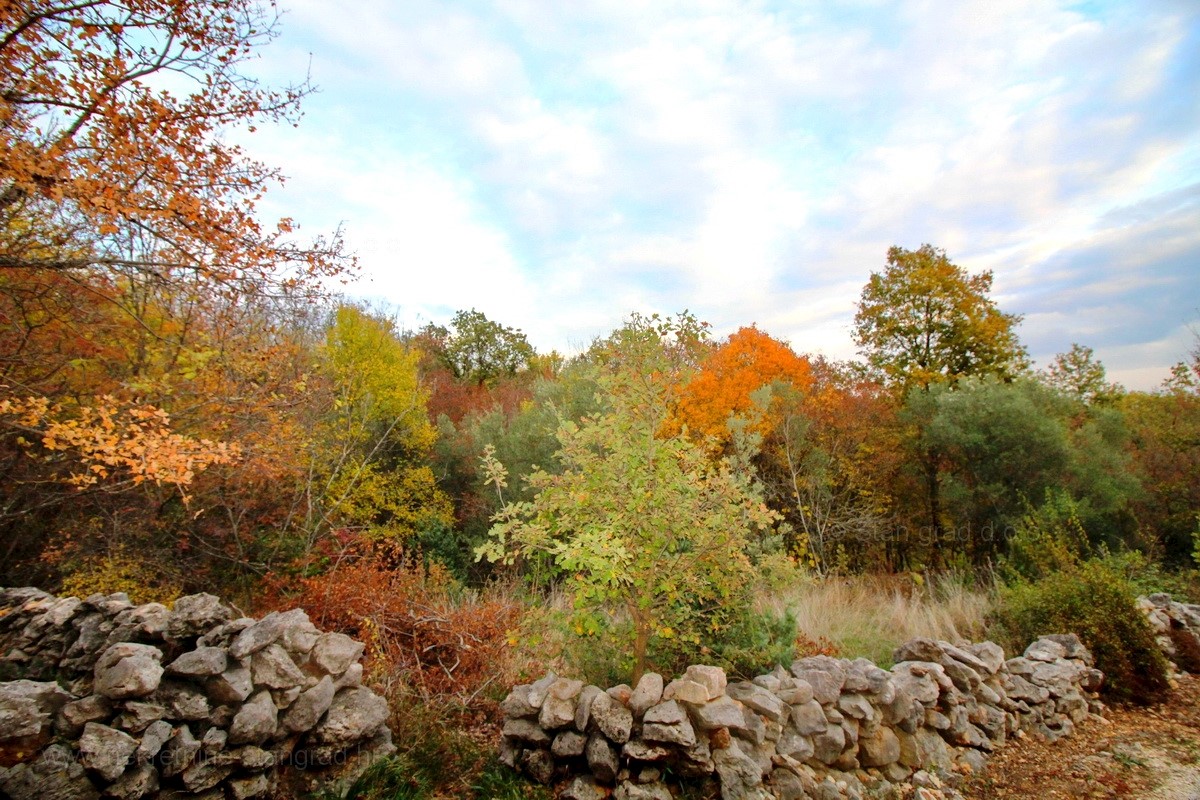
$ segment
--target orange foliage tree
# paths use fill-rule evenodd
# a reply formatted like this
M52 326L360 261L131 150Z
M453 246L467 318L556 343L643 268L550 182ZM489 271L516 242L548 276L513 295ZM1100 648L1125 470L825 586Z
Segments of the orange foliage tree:
M786 344L752 326L741 328L722 344L714 348L703 362L700 369L681 390L677 399L671 424L675 429L686 427L694 438L712 441L719 447L729 443L731 433L728 423L730 418L755 414L754 393L766 385L777 383L786 384L801 392L806 391L811 383L810 367L806 359L799 356ZM764 434L771 421L765 416L753 425Z
M230 125L294 120L308 84L270 91L239 71L255 49L274 37L277 14L274 4L250 0L226 0L220 3L167 0L97 0L81 3L46 0L19 0L0 4L0 233L4 238L0 267L51 269L128 266L162 277L179 270L202 275L233 291L260 290L266 284L295 285L306 276L335 274L346 267L338 237L303 247L290 239L290 220L264 227L255 217L255 204L279 175L218 136ZM142 245L133 253L127 244L136 237Z

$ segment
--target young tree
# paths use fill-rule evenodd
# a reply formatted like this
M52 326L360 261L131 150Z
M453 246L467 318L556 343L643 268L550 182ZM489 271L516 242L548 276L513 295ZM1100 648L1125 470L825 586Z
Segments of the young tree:
M563 419L558 431L560 474L537 469L527 479L536 496L529 502L509 503L497 516L491 539L477 551L480 557L510 562L520 555L547 554L574 584L577 607L588 613L591 626L599 624L594 615L616 604L631 621L635 681L646 670L652 638L681 639L698 644L705 631L719 630L740 607L749 565L743 546L755 528L770 526L774 520L746 475L730 470L725 462L714 464L703 449L684 438L659 436L666 417L670 384L661 378L672 372L677 351L676 326L669 322L628 326L610 339L610 353L599 382L610 407L577 423ZM488 462L489 476L499 490L505 486L505 472L494 459Z
M1048 384L1080 400L1088 405L1113 401L1122 391L1122 386L1108 382L1105 367L1094 355L1092 348L1073 343L1069 351L1057 355L1045 374L1045 379Z

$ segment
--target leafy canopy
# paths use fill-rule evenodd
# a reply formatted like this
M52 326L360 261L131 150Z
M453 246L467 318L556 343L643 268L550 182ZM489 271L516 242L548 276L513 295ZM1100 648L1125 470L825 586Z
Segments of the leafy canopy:
M853 338L871 366L886 382L904 391L914 387L926 388L936 383L954 383L962 376L988 374L1009 376L1025 368L1028 358L1014 331L1021 317L1000 312L989 295L994 277L989 270L973 276L948 260L944 251L927 244L912 252L895 246L888 250L887 266L882 273L873 273L862 292L854 324Z
M713 463L704 450L684 437L661 437L671 383L660 379L675 369L678 347L672 322L638 320L613 336L598 385L609 402L608 410L585 417L579 424L563 419L557 430L559 474L537 469L526 478L536 494L531 501L510 503L497 514L490 540L478 549L477 556L511 563L519 557L546 554L571 579L579 615L578 632L599 631L600 613L618 606L631 622L635 680L645 670L651 638L682 639L699 647L703 635L726 626L740 601L750 565L743 549L752 531L775 521L746 474L731 471L727 462ZM504 486L506 474L488 453L485 466L498 489Z

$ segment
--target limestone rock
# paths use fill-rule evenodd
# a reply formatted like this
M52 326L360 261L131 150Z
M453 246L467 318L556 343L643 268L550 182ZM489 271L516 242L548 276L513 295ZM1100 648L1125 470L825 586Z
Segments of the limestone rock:
M630 698L629 706L635 718L640 719L647 710L661 701L664 688L664 682L661 675L651 672L646 672L639 680Z
M233 744L260 744L266 741L274 734L277 723L277 709L268 690L259 690L238 710L231 723L229 731L229 741Z
M158 648L149 645L132 643L116 643L107 648L97 661L94 670L94 692L112 699L122 699L142 697L153 693L158 686L163 674L161 663L162 653Z
M629 740L633 722L633 716L631 711L623 705L619 703L606 693L601 693L593 700L590 713L592 723L611 741L622 744Z
M364 650L364 644L340 633L324 633L318 637L309 655L311 662L328 674L337 676L341 674L360 658Z
M80 762L88 769L95 771L106 781L113 782L124 773L131 757L138 747L138 741L126 733L98 723L90 722L85 725L79 741Z
M228 662L228 655L225 649L217 647L199 647L195 649L184 653L167 665L166 670L168 674L179 675L187 677L198 677L218 675L226 670Z
M724 670L719 667L704 665L692 665L687 668L683 677L685 680L700 684L706 688L709 700L714 700L722 695L727 684L727 678Z

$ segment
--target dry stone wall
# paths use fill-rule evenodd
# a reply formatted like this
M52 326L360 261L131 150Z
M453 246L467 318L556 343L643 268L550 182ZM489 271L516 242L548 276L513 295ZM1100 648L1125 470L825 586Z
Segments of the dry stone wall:
M58 598L36 589L0 589L0 725L0 794L13 800L183 798L245 800L278 792L297 794L334 780L351 777L375 757L393 752L386 700L361 684L363 645L344 635L319 631L301 610L269 614L260 619L242 617L210 594L182 597L170 608L160 604L133 605L124 594Z
M868 661L812 656L746 682L729 683L721 668L695 665L669 684L658 674L645 674L635 688L623 685L605 690L551 674L532 684L515 687L504 701L502 760L543 783L566 781L565 800L669 800L665 774L695 779L716 776L724 800L834 800L883 796L905 784L924 800L956 796L942 779L959 771L982 769L986 756L1010 737L1032 731L1053 739L1071 734L1076 723L1103 709L1095 693L1103 678L1088 652L1075 635L1054 635L1037 640L1019 657L1007 659L999 646L990 642L961 646L919 638L897 648L894 668L885 671Z

